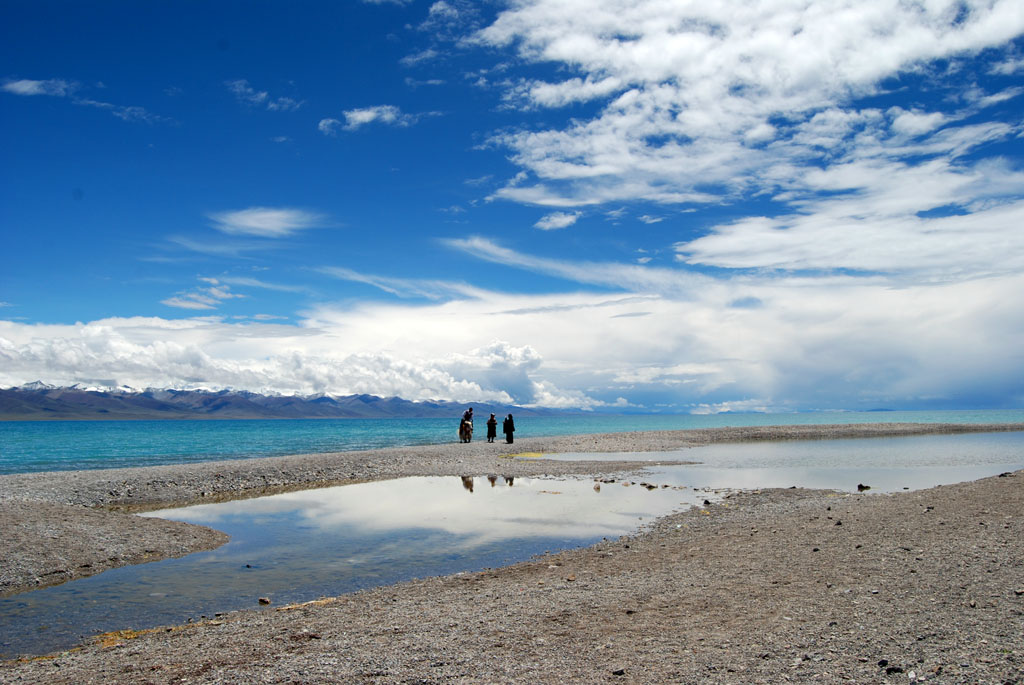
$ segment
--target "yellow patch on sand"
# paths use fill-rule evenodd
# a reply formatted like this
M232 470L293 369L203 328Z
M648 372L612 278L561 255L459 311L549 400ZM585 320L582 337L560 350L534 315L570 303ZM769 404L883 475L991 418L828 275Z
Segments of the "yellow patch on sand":
M155 628L136 630L129 629L113 631L98 635L94 639L104 650L118 646L124 641L134 639L145 634L170 631L179 629L178 628Z
M322 598L320 599L282 606L275 609L278 612L298 609L311 606L323 606L335 603L337 602L337 598Z
M545 455L541 452L525 452L521 453L518 453L506 455L502 455L506 458L517 458L530 459L543 458Z

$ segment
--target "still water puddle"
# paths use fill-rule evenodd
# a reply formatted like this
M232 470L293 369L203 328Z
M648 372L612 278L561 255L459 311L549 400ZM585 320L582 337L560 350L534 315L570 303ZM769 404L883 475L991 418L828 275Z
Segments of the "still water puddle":
M289 493L246 500L162 510L147 515L211 526L232 536L230 542L218 549L185 557L116 569L62 585L0 599L0 657L43 653L68 648L97 632L175 624L225 611L255 607L262 596L278 606L416 578L496 567L520 561L543 552L588 545L603 538L632 533L649 520L703 501L706 495L689 489L629 487L583 480L488 477L418 477Z
M798 487L832 489L854 493L861 484L870 486L872 492L891 492L920 489L978 479L1024 468L1024 431L1011 432L803 441L728 443L663 452L621 453L572 453L544 455L551 459L602 461L678 461L701 462L693 465L664 467L652 466L649 470L657 482L703 488L731 488L738 489Z

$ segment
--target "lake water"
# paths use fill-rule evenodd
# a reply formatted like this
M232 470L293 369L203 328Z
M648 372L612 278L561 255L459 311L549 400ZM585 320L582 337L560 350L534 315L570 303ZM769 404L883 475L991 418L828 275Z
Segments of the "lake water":
M255 607L259 597L270 597L276 606L427 576L473 571L513 563L543 552L587 545L603 538L631 533L651 519L716 497L708 488L821 487L855 492L857 484L869 484L874 492L893 492L975 479L1024 468L1024 432L714 445L671 452L625 454L639 460L701 460L701 465L653 465L643 480L659 488L584 480L488 477L410 478L305 491L251 499L157 511L147 515L208 525L228 533L232 541L219 549L169 560L111 570L96 576L0 600L0 657L64 649L102 631L176 624L230 610ZM571 454L551 456L568 459L621 459L624 455Z
M455 441L456 419L182 420L146 421L0 421L0 474L61 470L108 468L354 450L405 445L436 444ZM733 426L908 422L931 423L967 423L1024 422L1024 410L989 411L870 412L829 412L790 414L665 415L591 415L517 418L517 437L543 436L640 430L666 430Z

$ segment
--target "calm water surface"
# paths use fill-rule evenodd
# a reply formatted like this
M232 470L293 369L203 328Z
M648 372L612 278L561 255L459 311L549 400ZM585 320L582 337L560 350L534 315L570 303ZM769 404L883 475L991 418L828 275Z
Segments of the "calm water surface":
M229 502L158 511L148 515L208 525L228 533L232 540L221 548L184 557L117 569L61 585L0 599L0 657L49 652L70 647L91 635L110 630L177 624L217 612L256 607L259 597L270 597L275 605L308 600L411 579L507 565L547 551L588 545L601 539L633 532L644 522L704 499L692 490L660 489L606 485L597 490L593 481L479 477L415 478L328 488Z

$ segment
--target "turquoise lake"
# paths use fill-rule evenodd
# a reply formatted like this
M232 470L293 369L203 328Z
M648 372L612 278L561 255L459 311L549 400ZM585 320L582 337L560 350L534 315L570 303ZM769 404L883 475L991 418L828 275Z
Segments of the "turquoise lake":
M406 445L437 444L456 441L457 416L450 419L341 419L217 420L0 422L0 474L63 470L109 468L355 450ZM526 437L645 430L666 430L734 426L905 422L954 423L1024 422L1024 410L968 411L862 412L835 412L776 414L673 415L590 415L516 418L518 438Z

